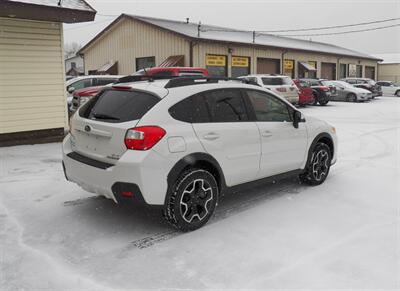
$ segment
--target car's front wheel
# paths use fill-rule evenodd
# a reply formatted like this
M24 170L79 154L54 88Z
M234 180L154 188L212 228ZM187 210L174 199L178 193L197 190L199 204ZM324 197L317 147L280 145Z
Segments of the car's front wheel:
M348 94L346 99L348 103L349 102L357 102L357 98L355 94L351 93L349 94Z
M173 226L182 231L191 231L200 228L210 219L214 212L217 204L219 193L218 186L215 177L208 171L201 169L191 169L184 172L173 185L168 195L164 211L164 215L166 218Z
M311 158L304 173L299 176L301 181L310 185L319 185L323 183L328 176L331 164L332 155L329 146L324 143L317 143L313 150L311 154Z
M400 97L400 90L399 90L394 94L398 97Z

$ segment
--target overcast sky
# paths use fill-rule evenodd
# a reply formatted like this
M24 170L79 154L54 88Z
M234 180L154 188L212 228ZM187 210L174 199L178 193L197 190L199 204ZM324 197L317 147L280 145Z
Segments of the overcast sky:
M115 18L101 15L117 15L125 13L184 21L189 16L191 23L200 21L205 24L210 24L248 30L270 30L308 28L325 26L349 24L400 17L400 0L371 0L367 1L355 0L310 0L306 1L284 0L258 0L244 1L232 0L228 1L220 0L176 0L172 1L168 0L161 1L149 0L87 0L98 12L95 22L69 25L64 25L65 33L64 38L65 42L77 42L84 45ZM400 54L400 26L381 30L341 35L312 37L312 40L326 42L363 52L371 54ZM320 32L333 32L376 27L400 23L400 21L393 21L374 25L344 28L337 30L325 30Z

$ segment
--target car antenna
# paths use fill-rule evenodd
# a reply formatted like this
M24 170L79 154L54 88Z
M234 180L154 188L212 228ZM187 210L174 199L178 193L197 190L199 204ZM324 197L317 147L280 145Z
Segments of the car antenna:
M143 69L145 73L145 75L143 76L148 77L148 82L153 82L154 81L152 77L150 76L148 76L146 68L143 68Z

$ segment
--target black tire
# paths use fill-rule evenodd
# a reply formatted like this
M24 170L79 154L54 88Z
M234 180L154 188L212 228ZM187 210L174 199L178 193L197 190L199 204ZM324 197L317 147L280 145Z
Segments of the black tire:
M320 100L319 103L321 106L324 106L328 104L329 100L323 99L325 100Z
M357 98L355 94L351 93L349 93L346 98L346 101L349 102L357 102Z
M167 221L180 231L192 231L204 226L212 216L215 210L218 200L219 192L218 185L214 176L206 170L193 168L183 172L169 191L164 210L164 215Z
M324 143L319 142L315 146L312 151L310 159L304 173L299 176L302 182L311 185L319 185L323 183L328 176L331 164L332 155L329 146Z
M319 93L317 91L313 91L314 100L313 105L317 105L319 100Z
M395 92L395 96L400 97L400 90L399 90Z

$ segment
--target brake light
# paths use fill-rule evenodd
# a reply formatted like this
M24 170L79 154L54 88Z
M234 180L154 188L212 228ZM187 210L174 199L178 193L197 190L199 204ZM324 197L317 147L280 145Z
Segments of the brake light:
M124 141L127 149L136 150L149 150L155 145L165 136L166 132L165 130L159 127L155 126L143 126L139 127L136 127L128 130L125 137Z
M330 88L325 86L323 86L322 85L321 90L325 92L329 92L330 90Z
M112 86L113 89L122 90L131 90L131 87L129 86L117 85Z

